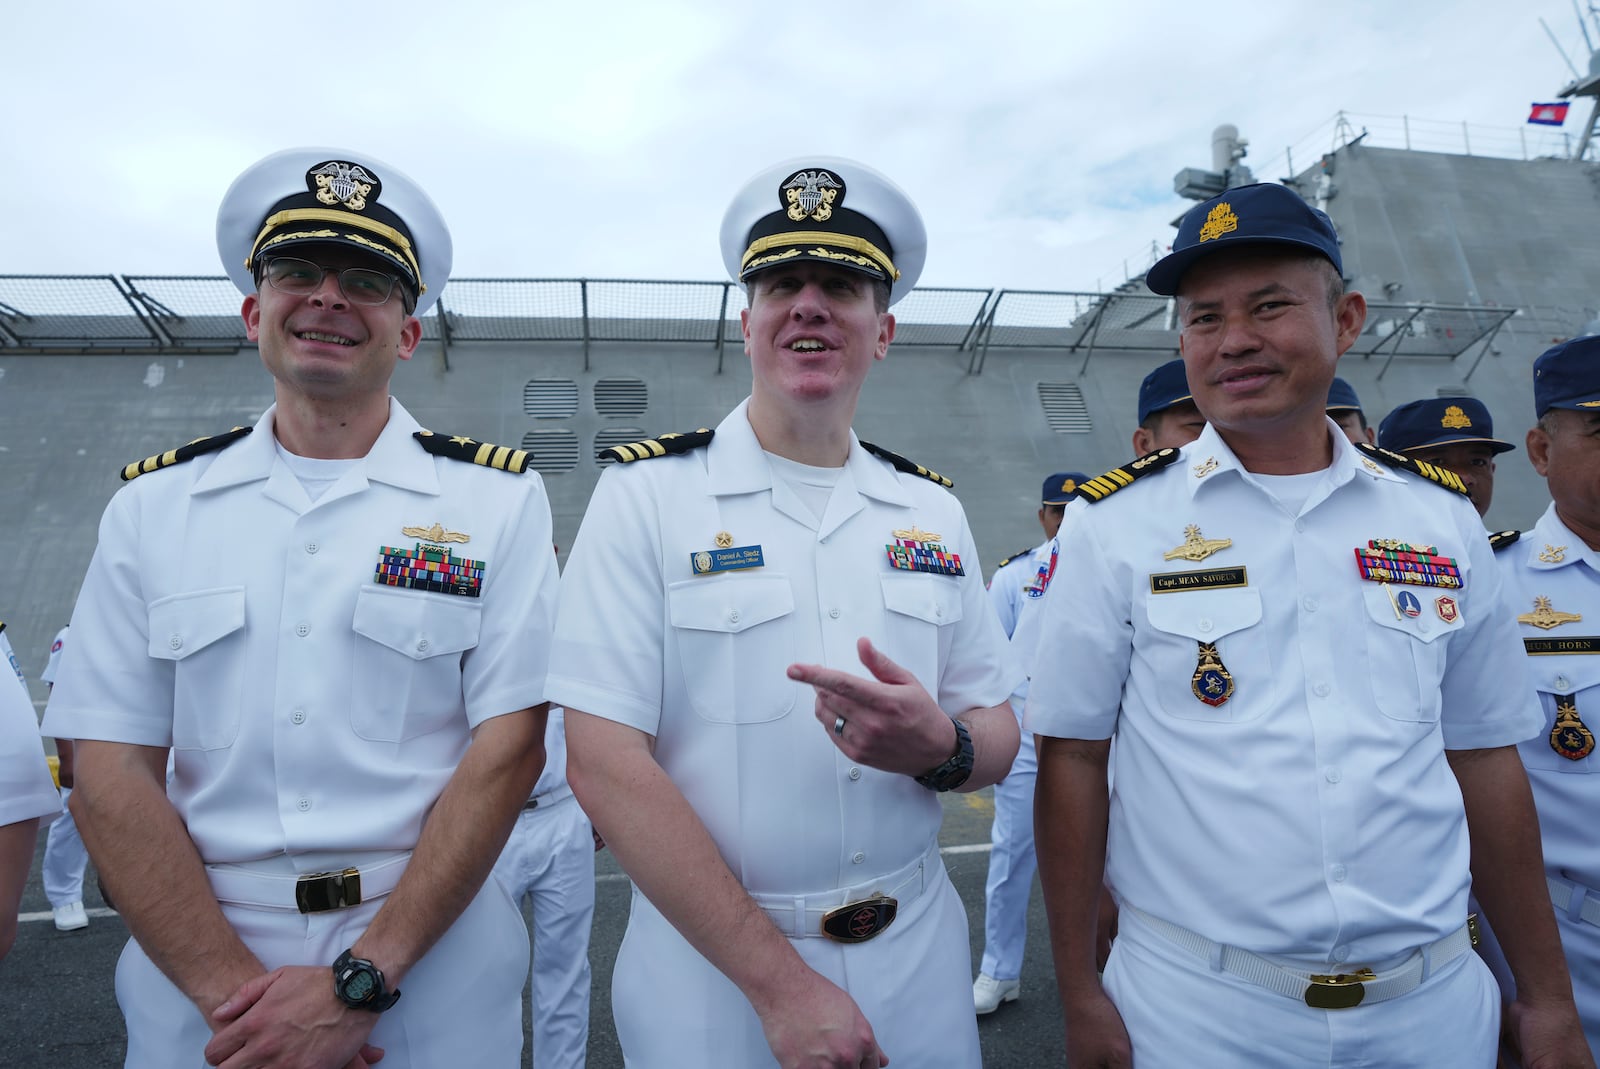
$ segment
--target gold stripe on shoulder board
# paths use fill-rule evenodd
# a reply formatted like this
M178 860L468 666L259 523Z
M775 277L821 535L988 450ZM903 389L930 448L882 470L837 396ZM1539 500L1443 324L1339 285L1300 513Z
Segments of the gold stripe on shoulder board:
M1161 470L1175 462L1179 455L1179 449L1167 447L1145 455L1120 467L1113 469L1080 484L1078 490L1091 503L1096 503L1145 476Z
M608 459L621 463L625 463L687 453L710 443L716 432L706 428L700 428L692 432L674 432L660 435L655 438L609 446L598 453L599 459Z
M253 427L235 427L221 434L196 438L180 446L126 465L121 470L120 476L123 481L129 481L139 476L181 463L198 456L225 448L252 432Z

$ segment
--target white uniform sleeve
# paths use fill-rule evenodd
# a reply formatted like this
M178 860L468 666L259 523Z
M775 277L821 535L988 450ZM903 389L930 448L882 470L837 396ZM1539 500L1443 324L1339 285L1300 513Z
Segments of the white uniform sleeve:
M1014 634L1018 616L1018 585L1013 568L1027 565L1030 561L1028 557L1019 557L1010 561L995 572L988 589L988 598L1008 639Z
M57 681L61 661L65 646L69 628L64 627L55 635L46 665L40 676L42 682L53 685Z
M964 513L961 518L960 541L970 552L970 564L961 580L963 615L946 650L936 699L942 708L953 716L970 709L997 706L1004 703L1025 678L1020 666L1013 655L1008 638L989 603L989 596L981 580L981 566ZM964 566L969 558L963 554Z
M27 688L11 671L0 671L0 826L45 816L52 816L60 811L60 798L53 784ZM0 632L0 653L11 663L15 663L14 654L4 634Z

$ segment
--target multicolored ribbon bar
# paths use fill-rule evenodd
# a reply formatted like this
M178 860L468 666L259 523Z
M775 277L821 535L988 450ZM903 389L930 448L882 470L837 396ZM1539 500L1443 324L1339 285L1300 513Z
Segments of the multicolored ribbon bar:
M374 580L381 585L419 589L459 596L480 597L486 562L456 557L452 551L438 545L417 543L413 549L382 546Z

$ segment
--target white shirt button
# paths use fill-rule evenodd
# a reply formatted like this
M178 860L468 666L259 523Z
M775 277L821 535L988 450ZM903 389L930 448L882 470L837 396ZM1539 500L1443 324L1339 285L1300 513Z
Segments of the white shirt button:
M848 774L850 780L855 781L860 780L862 773L860 767L850 767Z
M291 722L296 725L303 724L306 718L306 715L303 709L296 709L291 712L290 718Z
M310 799L306 798L302 798L298 800L297 805L298 809L303 812L309 811L312 806Z
M1302 607L1307 612L1316 612L1319 606L1317 599L1307 596L1302 601Z
M853 864L860 864L864 862L866 855L862 852L857 852L853 854L851 859Z
M1342 780L1342 772L1340 768L1336 766L1330 766L1325 771L1325 779L1330 783L1336 784Z
M944 614L942 606L935 606L934 611L934 615L936 619L943 619Z
M1417 627L1419 632L1425 634L1431 630L1431 626L1427 620L1418 620Z
M169 639L169 647L174 651L181 649L183 645L183 641L181 636L177 634L173 634Z
M841 614L840 610L837 608L831 608L827 614L833 619L838 619Z
M430 648L430 643L428 639L422 637L416 644L416 650L420 653L426 653Z
M1208 634L1212 631L1214 626L1213 621L1208 618L1203 618L1198 620L1196 626L1199 631L1204 634Z
M312 555L316 554L320 548L319 544L314 541L305 544L305 552Z
M302 622L296 626L295 631L299 637L305 637L309 634L311 629L309 624Z
M726 617L731 624L735 624L739 623L742 617L740 611L736 610L731 610Z
M1297 519L1294 525L1295 532L1304 532L1305 528L1304 521Z
M1554 688L1557 692L1564 693L1568 691L1571 687L1570 681L1565 676L1558 676L1554 682ZM179 640L174 636L174 647L176 650Z
M1347 868L1342 864L1334 864L1330 870L1330 875L1335 882L1343 882L1347 876Z
M1348 945L1341 945L1334 948L1332 956L1332 960L1341 963L1347 961L1350 955L1350 949Z
M1331 688L1329 684L1325 682L1317 682L1313 688L1313 692L1320 697L1325 697L1331 692Z

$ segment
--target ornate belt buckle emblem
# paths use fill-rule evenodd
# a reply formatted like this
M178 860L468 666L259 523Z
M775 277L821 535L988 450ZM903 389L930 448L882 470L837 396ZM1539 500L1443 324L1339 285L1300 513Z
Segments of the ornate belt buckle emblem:
M1363 1001L1365 994L1364 984L1377 979L1371 969L1363 968L1352 973L1328 974L1312 974L1304 995L1304 1000L1310 1007L1327 1010L1353 1008Z
M302 914L327 911L357 905L362 902L359 869L347 868L343 870L304 874L296 880L295 895L297 907Z
M821 925L824 936L834 941L844 943L858 943L872 939L890 926L897 915L897 899L884 895L876 895L867 899L843 905L825 914Z

